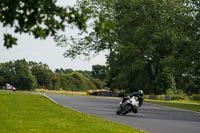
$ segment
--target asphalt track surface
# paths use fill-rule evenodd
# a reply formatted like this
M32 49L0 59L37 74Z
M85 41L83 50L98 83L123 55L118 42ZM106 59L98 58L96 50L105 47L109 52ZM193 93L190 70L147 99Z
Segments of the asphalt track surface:
M157 105L145 103L143 104L142 109L141 107L138 114L136 114L130 113L125 116L120 116L115 114L118 104L121 101L118 99L107 98L97 97L73 96L53 95L48 94L47 96L59 104L72 109L78 111L99 117L102 117L106 119L124 124L143 130L147 131L151 133L200 133L200 113L187 111L164 106Z

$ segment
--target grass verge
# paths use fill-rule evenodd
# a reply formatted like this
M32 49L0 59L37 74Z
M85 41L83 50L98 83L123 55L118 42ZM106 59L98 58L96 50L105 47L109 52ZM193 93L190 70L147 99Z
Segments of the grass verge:
M145 99L144 101L148 103L150 103L162 105L172 107L183 109L194 111L200 112L200 102L187 100L173 100L169 101L153 100Z
M19 93L7 91L0 91L0 129L1 133L143 133L140 130L127 126L117 123L105 120L101 118L96 117L74 111L55 104L48 99L44 97L39 95L35 95Z

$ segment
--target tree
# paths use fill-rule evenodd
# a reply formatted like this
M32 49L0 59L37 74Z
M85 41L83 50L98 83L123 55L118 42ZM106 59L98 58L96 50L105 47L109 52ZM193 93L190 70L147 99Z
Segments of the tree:
M51 79L49 84L51 85L48 87L51 87L47 89L57 90L60 90L61 87L60 82L61 79L60 79L58 74L51 73L53 74L50 75L50 79Z
M0 76L0 86L1 86L5 85L6 81L6 79L4 77Z
M55 73L64 74L68 74L74 72L72 69L66 69L60 68L62 69L57 69L56 68Z
M53 76L54 78L53 74L54 73L50 70L48 65L46 64L40 63L42 62L38 63L30 61L29 63L29 67L33 75L34 75L37 80L37 87L40 88L49 88L50 90L51 86L51 82Z
M192 0L163 0L159 1L155 0L127 0L123 1L119 0L112 1L88 0L83 0L78 6L84 5L91 10L92 16L96 17L93 22L92 27L92 31L89 35L82 39L77 41L73 38L69 42L68 38L61 38L61 44L67 41L68 49L64 55L73 58L82 54L87 56L91 51L98 52L109 48L110 53L107 57L107 61L108 85L113 89L125 89L130 91L134 91L139 88L145 89L145 92L158 94L165 93L167 89L177 89L177 87L183 90L187 90L186 88L190 87L195 88L196 82L200 76L197 68L199 67L199 28L200 24L199 17L200 6L198 1ZM188 84L183 82L188 79Z
M4 86L8 81L7 80L7 73L8 75L7 71L8 73L8 68L6 64L5 63L1 63L0 66L0 86Z
M15 61L15 67L14 71L15 75L14 84L17 88L24 90L28 90L35 89L37 82L35 78L35 76L33 76L29 68L28 61L27 63L25 59L23 60L19 60Z
M197 32L194 29L193 22L194 24L194 18L191 14L191 8L185 3L188 1L182 1L178 0L172 1L165 0L161 1L152 0L148 1L138 0L133 0L131 1L118 1L116 8L117 15L116 19L118 22L118 27L117 31L120 39L119 45L121 46L116 49L117 55L118 60L117 61L121 67L121 72L119 71L118 77L122 80L128 77L125 82L125 84L129 85L130 91L140 87L145 88L154 88L154 93L164 93L168 88L172 87L176 87L175 82L177 76L176 61L179 60L177 57L180 53L177 52L177 48L182 46L186 42L190 44L192 43L193 37ZM147 77L147 80L142 80ZM127 81L132 80L132 83ZM139 77L144 77L142 79Z
M92 68L92 77L97 78L101 80L105 80L106 78L106 66L104 65L93 65Z
M74 23L80 29L86 29L86 25L85 22L86 22L88 18L87 14L87 10L78 9L70 7L66 7L66 8L59 6L56 5L57 0L33 0L35 1L29 0L1 0L0 5L0 21L3 25L3 27L7 27L8 26L12 28L14 28L15 33L20 33L32 34L35 38L39 38L44 39L48 36L54 36L57 31L60 30L64 30L67 23L70 24ZM9 34L4 34L4 46L8 48L12 47L12 45L17 45L17 38L16 38Z
M14 86L18 89L23 90L30 90L35 88L37 83L36 79L35 78L32 74L29 68L28 62L26 62L26 60L22 59L24 60L19 60L12 62L11 61L9 62L0 64L0 77L3 77L4 81L2 82L4 86L6 84L4 83L9 83Z
M112 12L114 4L113 5L114 0L79 0L76 6L79 9L87 9L88 15L90 19L88 23L87 22L88 28L89 29L85 32L81 32L77 35L80 37L75 36L63 35L65 34L55 36L54 40L57 42L57 45L62 47L66 47L66 50L64 54L65 57L75 58L75 57L83 55L88 58L90 58L91 54L95 55L102 51L107 50L111 53L112 53L117 41L117 37L115 37L115 31L114 33L115 23L114 18Z

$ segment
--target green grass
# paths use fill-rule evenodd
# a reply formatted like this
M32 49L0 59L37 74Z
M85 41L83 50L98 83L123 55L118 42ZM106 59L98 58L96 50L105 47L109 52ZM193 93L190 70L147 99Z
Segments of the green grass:
M194 111L200 112L200 102L196 101L186 100L175 100L167 101L157 100L153 100L145 99L145 102L156 104L167 106L172 107L184 109Z
M6 91L0 91L0 132L3 133L139 133L143 132L131 127L99 118L85 114L74 111L55 104L48 99L42 96L38 95L25 94L16 92Z

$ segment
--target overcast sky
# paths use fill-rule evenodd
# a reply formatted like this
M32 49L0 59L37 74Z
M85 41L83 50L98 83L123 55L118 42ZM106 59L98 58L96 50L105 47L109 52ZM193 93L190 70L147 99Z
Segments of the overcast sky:
M22 35L16 34L13 33L13 30L8 27L7 28L3 28L1 22L0 25L0 63L21 59L25 59L28 61L42 62L48 64L51 69L54 70L57 68L62 68L66 69L70 68L74 70L90 70L92 69L92 65L99 64L104 65L106 61L104 52L88 61L85 61L84 58L80 59L78 58L73 60L68 58L64 58L63 55L65 49L60 47L57 47L55 42L53 41L53 37L49 37L45 40L36 39L32 36L27 35L23 34ZM17 40L18 45L14 46L10 49L6 49L3 45L3 34L7 33L12 34L19 39ZM58 3L62 5L68 5L73 6L71 5L75 4L76 0L58 0ZM65 34L69 35L73 35L78 31L73 31L70 29L66 29Z

